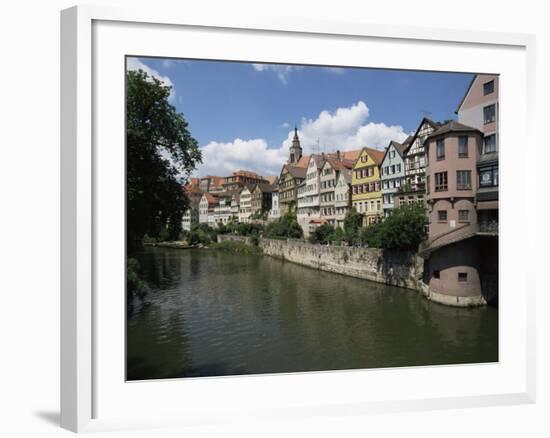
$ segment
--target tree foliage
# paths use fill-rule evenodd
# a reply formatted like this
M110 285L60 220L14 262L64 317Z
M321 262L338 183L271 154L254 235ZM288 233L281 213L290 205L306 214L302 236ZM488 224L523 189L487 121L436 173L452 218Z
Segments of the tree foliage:
M361 216L353 206L347 213L344 219L344 239L350 243L354 243L358 240L359 231L361 227Z
M156 237L165 232L168 238L175 239L180 234L182 215L190 203L182 190L182 184L189 174L201 160L201 154L196 141L190 134L186 120L169 102L170 87L162 84L157 78L149 76L143 71L127 71L127 138L127 230L129 243L142 239L145 234L151 237Z
M393 209L391 214L381 225L380 239L381 246L386 249L417 250L419 245L426 239L426 210L421 204L407 205Z
M332 225L328 224L322 224L315 229L310 235L309 240L312 243L326 244L333 240L331 239L335 233L335 229Z
M290 209L284 216L280 218L276 221L269 223L265 229L265 236L269 238L294 238L298 239L303 237L303 231L299 224L298 225L295 209Z

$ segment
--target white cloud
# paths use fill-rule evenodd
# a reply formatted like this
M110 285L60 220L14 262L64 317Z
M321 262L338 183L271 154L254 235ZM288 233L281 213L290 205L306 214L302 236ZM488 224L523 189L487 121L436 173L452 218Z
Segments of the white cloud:
M157 70L153 69L142 62L137 58L128 57L127 60L127 70L132 71L142 70L150 76L156 77L160 81L165 85L171 87L169 98L168 98L170 102L173 102L176 96L175 86L169 77L161 75Z
M288 82L288 76L292 71L296 71L302 69L302 67L298 66L285 65L271 64L259 64L253 63L252 65L255 71L262 72L274 72L279 80L286 85Z
M281 128L287 129L290 128L290 124L287 122L285 122L281 124Z
M348 107L338 108L334 112L322 111L316 119L302 119L299 130L299 135L304 154L315 152L359 149L366 146L383 150L392 140L401 142L408 136L401 126L394 125L390 126L383 123L368 122L370 110L364 102L360 101ZM288 149L292 142L294 130L289 130L287 137L279 146L270 148L264 139L244 140L240 138L228 143L212 142L201 148L203 153L203 164L198 167L197 175L202 176L210 174L223 176L239 169L253 170L263 175L278 175L282 166L288 158Z
M359 149L366 146L383 150L391 140L398 141L403 141L407 136L402 127L397 125L389 126L383 123L368 122L370 111L368 107L362 100L348 107L339 108L333 112L322 111L316 119L302 119L299 133L302 146L306 154L313 152L326 150L326 151ZM290 146L294 133L290 132L284 143L286 147Z
M225 176L230 174L237 169L250 170L266 176L271 175L278 175L282 165L287 160L287 151L282 148L268 148L267 142L263 139L243 140L238 138L229 143L211 142L201 148L203 164L198 167L197 172L197 176L213 175Z

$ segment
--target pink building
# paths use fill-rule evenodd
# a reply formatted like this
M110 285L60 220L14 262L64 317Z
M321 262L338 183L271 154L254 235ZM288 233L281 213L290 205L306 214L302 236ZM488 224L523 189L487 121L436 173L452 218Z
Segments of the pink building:
M477 239L477 229L476 194L478 188L477 165L484 135L478 129L453 121L444 124L427 137L424 145L426 153L426 187L429 223L428 242L425 254L429 256L426 263L424 280L433 295L441 302L466 305L484 303L480 271L482 260Z

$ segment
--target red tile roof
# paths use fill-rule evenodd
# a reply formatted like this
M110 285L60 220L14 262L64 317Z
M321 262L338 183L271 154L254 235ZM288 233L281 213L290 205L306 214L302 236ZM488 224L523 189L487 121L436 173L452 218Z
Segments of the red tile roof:
M211 194L212 193L205 192L204 195L204 197L205 195L209 204L216 204L219 202L217 197Z
M380 150L367 147L363 148L366 150L370 157L374 160L376 164L380 165L381 164L384 157L385 151Z

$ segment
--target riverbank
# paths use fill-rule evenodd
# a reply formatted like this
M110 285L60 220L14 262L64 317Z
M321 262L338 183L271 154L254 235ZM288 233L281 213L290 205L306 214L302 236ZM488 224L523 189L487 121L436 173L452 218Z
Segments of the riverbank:
M441 294L433 291L423 282L424 270L424 261L417 253L408 251L390 251L377 248L363 248L313 244L300 240L287 239L283 240L260 238L257 245L265 255L323 271L336 273L347 276L412 290L418 292L429 300L442 304L459 307L469 307L485 305L485 300L480 296L466 297ZM241 244L251 245L251 241L246 236L228 235L218 235L218 242L234 241Z
M174 241L170 242L151 242L143 243L144 246L159 247L167 248L180 249L188 249L199 248L203 246L201 245L189 245L185 242L179 241Z

